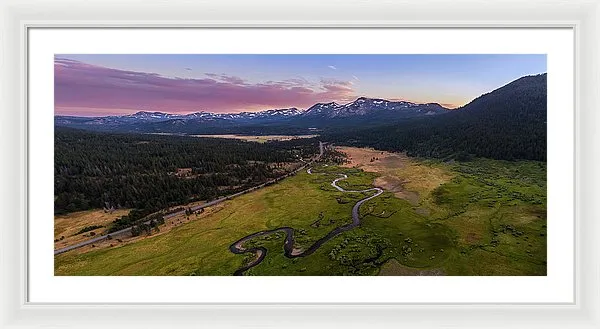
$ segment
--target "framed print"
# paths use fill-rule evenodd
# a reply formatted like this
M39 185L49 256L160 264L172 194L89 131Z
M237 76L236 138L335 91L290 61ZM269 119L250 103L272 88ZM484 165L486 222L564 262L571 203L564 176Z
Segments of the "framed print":
M598 284L594 186L598 178L595 172L594 106L598 106L598 1L537 1L517 6L511 2L405 3L278 3L266 0L253 3L225 2L150 4L94 2L84 8L54 1L12 2L3 5L5 146L3 209L2 325L7 327L68 326L81 328L104 326L177 327L354 326L479 327L491 325L597 328Z

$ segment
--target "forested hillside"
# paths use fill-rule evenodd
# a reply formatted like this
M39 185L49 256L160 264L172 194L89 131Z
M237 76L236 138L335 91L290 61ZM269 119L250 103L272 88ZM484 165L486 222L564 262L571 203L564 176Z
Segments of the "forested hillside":
M329 135L328 139L343 144L355 146L368 146L383 150L398 151L406 151L408 155L441 158L467 159L473 156L509 160L519 159L546 160L546 117L547 99L546 74L523 77L487 94L482 95L463 107L446 114L430 117L413 119L387 126L360 130L349 130Z
M195 200L205 200L253 186L279 176L300 164L299 157L308 157L318 152L318 142L313 139L300 139L283 142L254 143L235 140L173 136L95 133L63 128L55 130L55 163L54 172L55 214L59 214L92 208L113 207L135 208L146 213Z

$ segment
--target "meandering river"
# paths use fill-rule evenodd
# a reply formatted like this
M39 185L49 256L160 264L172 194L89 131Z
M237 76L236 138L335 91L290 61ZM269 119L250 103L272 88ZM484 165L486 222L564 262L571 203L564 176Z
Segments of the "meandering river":
M289 258L304 257L313 253L326 242L342 233L352 229L360 224L360 220L359 211L362 204L378 196L383 193L382 189L377 187L363 190L346 190L336 184L340 181L348 178L347 174L337 174L340 176L332 181L331 186L342 192L353 193L376 191L376 193L360 200L352 207L352 223L335 228L326 235L318 240L302 252L294 248L295 241L294 236L295 229L288 227L282 227L270 230L257 232L244 237L230 245L230 251L236 254L253 253L257 257L253 261L235 271L233 275L243 275L244 272L262 262L266 255L267 249L263 247L244 248L243 244L248 241L257 237L269 235L278 232L282 232L285 234L284 249L284 255ZM308 174L312 174L312 167L306 170Z

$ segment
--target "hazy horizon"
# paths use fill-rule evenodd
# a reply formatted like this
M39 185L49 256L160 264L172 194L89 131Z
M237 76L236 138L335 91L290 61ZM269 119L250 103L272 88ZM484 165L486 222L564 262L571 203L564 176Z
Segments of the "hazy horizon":
M337 102L343 104L361 97L401 100L419 103L437 103L449 108L458 108L482 94L489 92L523 76L546 73L546 55L501 54L497 55L246 55L165 55L56 55L54 59L55 77L55 115L92 116L126 115L141 111L183 114L198 112L231 113L259 111L294 107L303 110L317 103Z

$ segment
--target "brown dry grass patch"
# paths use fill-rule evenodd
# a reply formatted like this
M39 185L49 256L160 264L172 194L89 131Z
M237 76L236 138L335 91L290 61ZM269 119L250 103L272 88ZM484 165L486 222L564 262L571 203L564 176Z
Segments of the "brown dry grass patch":
M61 215L55 216L54 221L54 239L57 240L64 236L64 239L54 243L54 248L57 249L90 239L90 237L83 236L88 234L93 231L96 235L102 234L114 220L129 213L130 209L120 209L116 210L111 213L106 213L102 210L97 209L95 210L82 211ZM84 227L98 225L104 226L103 228L99 228L92 231L76 235L74 235Z
M369 148L343 147L336 147L337 150L346 154L349 162L343 165L345 167L353 167L361 169L365 171L379 173L380 177L376 178L373 183L375 185L393 193L396 197L407 200L414 205L420 204L423 199L428 197L433 190L453 177L452 173L441 165L424 164L401 153L393 153L384 151L380 151Z
M408 190L404 187L406 182L394 176L386 175L376 178L373 183L375 186L380 187L384 189L393 193L396 197L407 200L413 205L418 205L420 200L418 192Z
M355 167L360 168L366 171L375 172L380 172L392 168L399 168L403 166L403 162L409 157L399 153L392 153L384 151L380 151L369 148L343 147L336 147L337 150L346 154L347 156L348 163L341 165L344 167ZM375 161L371 161L374 157Z

